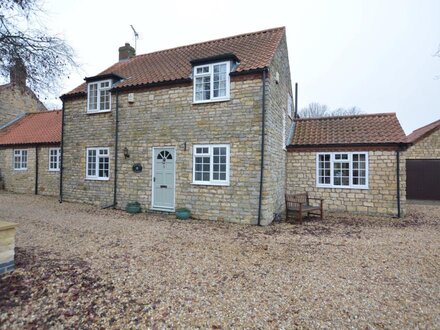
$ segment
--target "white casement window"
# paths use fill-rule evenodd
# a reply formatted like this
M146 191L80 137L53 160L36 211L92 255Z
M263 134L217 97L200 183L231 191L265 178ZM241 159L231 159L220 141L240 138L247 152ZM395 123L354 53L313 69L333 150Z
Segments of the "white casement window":
M87 148L86 153L86 179L97 180L109 180L109 148Z
M195 66L193 71L194 81L194 94L193 99L194 103L198 103L228 100L230 96L230 62L220 62L222 63L217 63Z
M87 109L87 113L93 113L111 111L111 95L110 90L112 86L111 80L106 80L102 81L88 83L87 88L88 95L87 100L88 100Z
M316 160L316 181L317 187L346 188L351 188L368 189L368 152L351 152L347 153L341 152L336 153L318 153Z
M27 170L27 162L28 154L27 150L21 149L15 149L13 153L13 166L14 170Z
M60 169L61 157L61 153L60 148L49 148L49 171L59 171Z
M292 97L289 93L288 95L287 106L287 112L290 118L293 118L293 111L292 113L293 106L293 102Z
M193 184L216 185L229 185L230 147L229 145L193 145Z

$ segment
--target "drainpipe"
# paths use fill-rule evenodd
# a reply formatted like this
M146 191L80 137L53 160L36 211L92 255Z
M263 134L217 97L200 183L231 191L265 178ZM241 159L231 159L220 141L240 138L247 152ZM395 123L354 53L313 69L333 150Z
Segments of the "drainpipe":
M38 147L35 147L35 187L34 191L35 195L38 195L38 188L39 166L38 161L39 163L38 156Z
M400 218L401 218L401 207L400 188L400 146L399 146L396 152L396 171L397 181L396 179L397 185L396 189L397 197L397 217Z
M265 137L265 116L266 108L265 110L266 89L265 85L266 81L267 69L266 67L263 71L262 76L262 124L261 151L260 174L260 185L259 194L258 217L258 225L261 226L262 201L263 188L264 168L264 159Z
M298 84L296 81L295 86L295 100L294 109L295 107L294 112L294 118L298 118Z
M65 109L64 100L62 100L62 109L61 116L62 114L61 134L61 141L60 150L61 154L60 163L59 192L59 202L62 203L63 201L63 176L64 148L64 136L65 116Z
M114 164L114 185L113 204L113 208L116 208L117 202L117 176L118 168L117 170L118 162L118 153L119 131L119 94L117 90L116 91L116 99L115 120L115 144L114 155L115 159Z

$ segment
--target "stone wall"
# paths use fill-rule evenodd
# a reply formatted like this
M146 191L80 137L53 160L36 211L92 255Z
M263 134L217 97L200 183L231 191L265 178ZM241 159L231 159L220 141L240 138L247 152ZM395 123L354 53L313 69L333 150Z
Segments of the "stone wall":
M23 147L19 146L15 148L0 148L0 170L4 183L5 190L18 193L35 194L36 151L35 147ZM48 155L49 151L49 146L42 146L38 148L39 179L38 194L44 195L58 196L59 192L59 171L49 171ZM27 165L27 170L14 170L13 165L13 155L14 149L26 149L28 154Z
M45 111L47 109L45 107L32 91L27 87L21 87L16 85L10 84L0 86L0 127L16 118L16 117L25 113L41 111Z
M438 129L431 134L417 142L412 146L409 147L404 153L405 158L410 159L440 159L440 129Z
M15 241L16 229L17 223L8 222L0 220L0 275L13 270L15 266L14 256L15 254Z
M262 224L268 225L273 220L276 215L284 212L285 206L286 172L286 152L284 146L287 144L285 140L292 122L291 118L287 115L288 103L288 95L293 96L292 89L287 47L286 36L284 36L275 54L269 70L269 78L267 82L267 98L265 138L265 165L263 191L263 209ZM285 133L283 137L283 116L285 121L284 129ZM278 81L276 80L277 72L279 77Z
M373 214L397 215L397 195L396 156L396 151L390 150L376 151L369 151L369 189L329 188L321 188L316 187L316 152L302 152L292 151L288 153L287 168L287 191L292 194L296 193L309 192L309 197L324 198L324 209L334 211L346 211ZM405 188L404 159L401 157L400 167L402 171L400 184L401 188L401 215L405 214ZM330 152L334 150L324 150ZM365 150L355 150L358 151L367 151Z

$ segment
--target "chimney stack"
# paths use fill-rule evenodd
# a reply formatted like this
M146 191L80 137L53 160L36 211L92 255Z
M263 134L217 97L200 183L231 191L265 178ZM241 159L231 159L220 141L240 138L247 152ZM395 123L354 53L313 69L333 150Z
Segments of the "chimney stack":
M127 60L135 56L136 55L136 51L129 43L125 43L125 45L119 48L119 61L122 61Z
M21 87L25 87L26 86L26 82L27 76L26 68L23 62L19 57L15 61L14 65L10 68L10 83L17 86Z

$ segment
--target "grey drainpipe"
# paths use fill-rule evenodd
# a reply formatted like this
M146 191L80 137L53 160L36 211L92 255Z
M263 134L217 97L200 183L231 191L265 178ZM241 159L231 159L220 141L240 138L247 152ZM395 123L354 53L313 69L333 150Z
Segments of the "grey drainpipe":
M265 110L266 89L265 85L266 81L267 69L266 67L263 71L262 76L262 84L263 82L262 91L262 128L261 147L261 151L260 174L260 185L259 194L258 217L258 225L261 226L262 201L263 188L264 170L264 159L265 137L265 116L266 108Z
M116 208L117 202L117 176L118 168L117 170L118 162L118 152L119 132L119 94L117 90L116 91L116 99L115 120L115 148L114 152L115 156L114 167L115 167L114 172L114 187L113 204L113 208Z
M35 147L35 189L34 191L35 195L38 195L38 190L39 172L39 166L38 161L39 163L38 154L38 147Z
M60 164L60 168L59 189L59 202L62 203L63 201L63 174L64 148L64 132L65 120L65 116L64 112L65 112L64 100L62 100L62 110L61 114L62 116L61 137L61 142L60 149L61 155Z
M397 217L400 218L401 218L401 206L400 187L400 149L401 147L399 146L396 152L396 171L397 181L396 179L397 185L396 189L397 197Z

